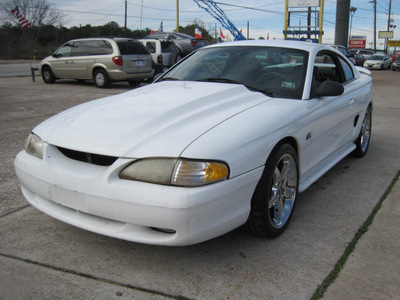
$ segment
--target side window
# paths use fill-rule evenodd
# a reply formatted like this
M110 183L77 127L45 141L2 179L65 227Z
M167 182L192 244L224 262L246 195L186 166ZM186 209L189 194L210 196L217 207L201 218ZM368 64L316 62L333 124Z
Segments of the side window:
M93 55L105 55L112 54L113 52L113 50L112 46L108 41L104 40L93 40L91 45L90 54Z
M147 50L151 53L156 53L156 43L154 42L147 42L146 45Z
M334 55L333 53L327 51L323 51L318 53L315 59L314 66L314 71L313 76L314 80L318 82L322 82L326 80L330 80L340 82L340 75L338 70L339 70L335 62Z
M316 57L314 66L314 80L321 82L328 80L336 81L342 83L350 80L354 78L353 70L351 66L347 63L345 59L336 54L329 51L321 51Z
M71 56L85 56L90 55L90 41L77 41L73 43L73 46L71 52Z
M56 57L69 57L71 54L71 50L73 46L73 44L71 43L67 43L57 50L55 54Z
M353 73L352 68L345 60L340 57L339 56L339 60L341 64L345 78L345 81L348 81L354 78L354 74Z

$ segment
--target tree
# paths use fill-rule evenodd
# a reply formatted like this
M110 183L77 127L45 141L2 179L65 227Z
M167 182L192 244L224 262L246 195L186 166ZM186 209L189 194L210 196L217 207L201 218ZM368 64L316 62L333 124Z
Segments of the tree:
M200 30L202 32L202 36L204 40L207 40L210 44L216 42L212 35L209 32L204 26L204 22L199 19L195 19L192 24L188 25L185 27L180 26L179 28L179 32L182 33L184 33L193 36L195 35L195 27L197 26Z
M13 9L17 6L22 14L30 21L33 27L38 27L42 25L62 25L65 19L65 15L57 10L53 8L53 4L50 3L46 0L9 0L0 4L0 7L7 17L5 19L6 23L7 21L12 24L19 25L18 19L16 17L11 11Z

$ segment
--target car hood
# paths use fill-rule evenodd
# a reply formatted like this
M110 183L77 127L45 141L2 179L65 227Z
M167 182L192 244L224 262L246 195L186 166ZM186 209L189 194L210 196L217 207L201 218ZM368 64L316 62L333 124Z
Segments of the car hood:
M373 64L377 63L381 63L384 61L382 60L371 60L367 59L365 62L365 63L369 63Z
M132 158L164 156L177 157L195 140L209 130L233 116L261 103L272 99L260 93L251 91L241 85L217 83L170 81L153 84L124 93L81 104L56 115L37 126L33 131L46 142L53 145L79 151L112 156Z

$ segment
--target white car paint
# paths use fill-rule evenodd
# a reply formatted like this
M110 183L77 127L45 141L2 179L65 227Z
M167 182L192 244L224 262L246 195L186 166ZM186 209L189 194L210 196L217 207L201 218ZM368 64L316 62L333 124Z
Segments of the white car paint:
M355 149L354 142L360 133L363 117L368 107L372 102L372 78L353 67L354 79L343 84L344 95L310 99L313 66L310 62L301 99L272 98L258 92L249 90L242 85L213 82L178 81L163 81L119 95L112 96L83 104L56 115L34 128L33 132L45 142L43 159L30 155L23 149L15 159L16 172L21 184L23 194L29 202L40 210L67 223L102 234L132 241L162 245L187 245L201 242L225 233L245 223L251 210L250 201L263 171L266 160L275 146L284 139L290 138L296 143L299 163L299 192L303 191L341 159ZM118 173L134 161L151 157L180 157L194 159L224 161L229 167L229 180L199 187L184 187L168 186L121 179ZM327 50L342 55L330 47L305 43L277 41L265 42L248 41L212 46L208 48L236 45L291 47L309 51L309 61L313 61L318 51ZM65 158L56 147L61 147L84 152L113 156L119 158L110 166L98 166ZM177 231L172 234L152 230L153 227Z

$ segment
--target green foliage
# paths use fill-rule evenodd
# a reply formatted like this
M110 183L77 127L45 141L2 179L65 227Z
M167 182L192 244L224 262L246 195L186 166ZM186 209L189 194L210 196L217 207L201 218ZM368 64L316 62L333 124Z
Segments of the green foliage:
M138 39L143 38L149 34L151 30L148 28L141 30L132 30L119 26L118 23L112 21L104 25L98 26L92 26L89 24L82 26L75 26L68 28L61 26L55 26L51 24L31 27L23 29L18 25L13 25L7 22L0 27L0 39L8 42L4 43L0 43L0 59L30 59L35 55L37 59L41 59L49 55L50 51L54 51L64 43L70 40L80 38L108 36L121 37L126 37ZM179 27L180 32L193 36L195 35L195 27L198 26L202 33L202 37L209 42L209 44L215 43L214 39L204 27L202 20L197 20L192 24L183 27Z
M76 26L69 28L60 26L48 25L34 26L24 29L17 25L13 25L7 22L0 27L0 39L8 42L4 43L0 43L0 59L31 59L35 55L37 59L41 59L49 55L50 51L54 51L64 43L70 40L78 38L108 36L112 36L136 38L142 38L148 35L152 31L148 28L141 30L132 30L121 27L115 22L110 22L101 26L92 26L89 24L82 26Z

